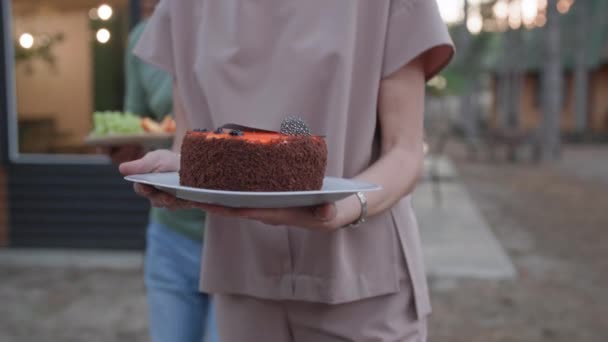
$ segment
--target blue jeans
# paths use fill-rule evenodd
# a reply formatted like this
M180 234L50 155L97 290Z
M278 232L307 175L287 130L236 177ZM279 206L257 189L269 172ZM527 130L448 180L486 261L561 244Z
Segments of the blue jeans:
M144 275L147 293L149 316L149 331L152 342L214 342L218 341L217 333L212 313L211 298L206 294L199 292L199 284L202 244L171 230L157 222L152 222L148 225Z

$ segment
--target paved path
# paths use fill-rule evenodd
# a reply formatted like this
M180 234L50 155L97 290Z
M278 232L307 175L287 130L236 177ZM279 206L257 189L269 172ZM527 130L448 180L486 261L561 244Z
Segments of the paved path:
M143 252L119 251L70 250L54 249L12 249L0 248L0 266L19 267L46 267L65 268L88 269L136 270L143 268Z
M570 145L563 148L562 157L557 163L558 168L585 180L593 182L601 182L608 185L608 145Z
M420 226L427 272L431 278L450 277L491 278L510 278L516 275L515 269L511 261L471 199L463 184L459 181L457 172L450 161L444 158L439 161L438 173L445 181L440 183L441 202L437 202L433 194L433 187L427 178L416 190L413 202Z
M12 267L3 262L0 267L0 342L29 342L36 341L69 342L142 342L149 341L147 333L147 315L145 293L142 279L141 270L133 270L98 268L86 268L83 263L75 267L63 267L45 262L43 267L30 266L24 268L22 263Z

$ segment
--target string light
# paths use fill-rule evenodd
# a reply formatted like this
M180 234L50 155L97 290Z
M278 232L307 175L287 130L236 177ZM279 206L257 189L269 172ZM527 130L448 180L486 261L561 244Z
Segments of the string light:
M572 5L573 2L566 0L559 0L557 4L557 8L560 13L563 14L567 13Z
M548 0L496 0L491 9L493 13L493 19L484 20L480 9L482 4L487 3L487 0L436 0L439 5L442 18L449 24L462 23L464 16L464 5L463 1L469 1L469 14L466 21L465 26L468 31L473 34L477 34L484 30L493 31L504 31L510 29L517 30L523 26L527 29L531 29L544 26L547 21L547 14ZM559 13L564 14L568 13L571 9L576 0L558 0L556 6Z
M539 9L538 6L538 0L522 0L521 5L521 10L523 22L528 26L533 24L538 14Z
M99 19L98 13L98 9L96 8L91 8L89 11L89 17L91 20L95 20Z
M32 34L28 33L24 33L20 35L19 40L19 44L25 49L29 49L33 47L34 43L34 38Z
M483 27L483 18L479 10L475 10L470 13L468 17L466 25L469 32L473 34L478 34L482 31Z
M535 22L536 26L541 27L542 27L546 24L547 20L546 16L543 14L539 14L535 20Z
M509 5L509 19L508 17L509 27L512 29L517 29L521 26L522 18L522 6L519 0L512 0L510 4Z
M112 7L106 4L102 4L104 5L100 5L97 10L97 14L100 19L105 21L110 19L112 17L113 13Z
M439 90L444 90L447 86L447 80L444 76L438 75L429 80L428 83L428 85L435 88Z
M500 20L506 20L509 14L509 6L505 0L500 0L495 3L495 4L493 8L493 11L496 18Z
M110 32L106 29L104 28L97 30L96 37L97 41L103 44L107 43L110 40L111 36Z

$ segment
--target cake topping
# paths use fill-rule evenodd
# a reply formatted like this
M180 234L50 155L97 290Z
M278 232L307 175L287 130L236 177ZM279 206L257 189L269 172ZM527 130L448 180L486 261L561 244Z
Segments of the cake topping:
M201 133L208 132L209 130L205 128L197 128L192 131L196 132L200 132Z
M232 136L242 136L245 134L241 131L236 129L232 130L231 130L229 134Z
M289 117L284 119L281 125L280 132L286 135L303 135L307 136L311 135L310 129L303 119L296 117Z
M217 134L222 134L223 132L223 128L219 127L213 132Z

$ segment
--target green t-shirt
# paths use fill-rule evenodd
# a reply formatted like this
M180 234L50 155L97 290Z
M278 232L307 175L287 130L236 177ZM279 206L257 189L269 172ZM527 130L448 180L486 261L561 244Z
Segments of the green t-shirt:
M146 22L142 21L134 28L130 34L125 64L126 68L126 92L124 104L126 111L143 116L149 116L155 119L159 120L172 113L172 78L168 73L142 61L132 51L144 30ZM205 219L205 213L199 209L173 211L159 208L151 208L150 219L158 222L188 237L198 240L202 239Z

